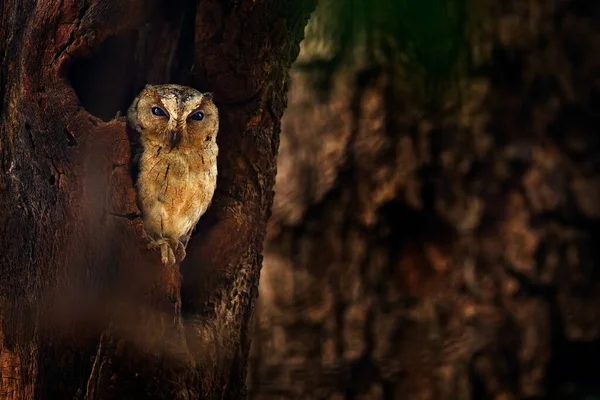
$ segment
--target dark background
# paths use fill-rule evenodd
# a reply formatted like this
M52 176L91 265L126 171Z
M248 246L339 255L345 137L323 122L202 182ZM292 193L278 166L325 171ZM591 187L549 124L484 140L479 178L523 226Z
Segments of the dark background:
M600 303L599 278L600 154L598 130L600 113L600 3L592 1L467 1L370 1L320 0L310 21L298 60L293 67L288 109L284 113L273 214L269 226L259 292L248 381L253 399L589 399L600 397Z

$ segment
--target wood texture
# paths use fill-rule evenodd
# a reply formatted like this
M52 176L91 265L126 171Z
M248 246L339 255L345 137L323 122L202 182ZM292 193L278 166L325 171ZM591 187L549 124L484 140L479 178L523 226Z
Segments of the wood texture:
M251 399L590 399L599 397L600 293L598 283L600 195L598 120L599 114L598 55L600 8L595 1L490 1L491 8L478 10L465 1L455 14L466 18L459 24L467 52L462 54L458 37L453 86L439 95L437 109L425 102L421 71L407 67L426 66L428 58L403 62L411 56L394 27L403 25L409 2L321 0L293 71L289 105L284 115L273 216L269 223L249 374ZM442 42L451 41L452 29L432 23L433 37Z
M286 103L287 69L296 56L303 29L314 2L234 1L44 1L0 1L0 205L0 221L0 397L5 399L240 398L244 393L245 364L249 345L248 328L256 296L265 226L272 201L280 118ZM158 254L145 250L128 168L130 153L124 120L114 115L126 108L145 83L181 83L214 93L221 114L219 180L214 202L188 247L188 257L180 268L160 268Z

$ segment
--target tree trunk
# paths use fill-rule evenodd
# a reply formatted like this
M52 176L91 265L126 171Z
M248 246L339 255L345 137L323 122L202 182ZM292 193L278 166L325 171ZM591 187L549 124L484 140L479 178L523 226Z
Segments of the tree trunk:
M248 326L254 309L266 222L271 208L281 115L284 109L288 67L296 57L305 24L314 2L245 1L73 0L44 2L0 0L0 196L2 229L0 241L0 399L26 399L241 398L244 394L245 367L249 344ZM130 155L124 118L114 115L125 110L145 83L160 84L169 82L183 84L214 92L220 112L218 183L212 206L199 223L181 267L163 268L158 253L146 250L128 166Z
M600 59L598 55L600 4L591 0L483 2L466 0L409 2L322 0L310 21L298 60L293 68L289 105L284 114L273 215L269 223L248 379L252 399L579 399L600 397L600 372L596 366L600 353L600 290L597 243L600 238L600 143L597 128L600 116Z

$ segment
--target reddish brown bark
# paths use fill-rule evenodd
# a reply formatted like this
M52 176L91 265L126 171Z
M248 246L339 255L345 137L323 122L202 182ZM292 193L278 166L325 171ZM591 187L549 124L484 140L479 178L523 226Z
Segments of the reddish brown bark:
M274 1L103 1L20 2L0 1L0 154L1 254L0 265L0 397L9 399L236 398L243 396L249 325L256 296L265 226L271 207L280 119L285 103L287 69L295 55L312 2L299 1L284 5ZM188 256L180 268L161 268L158 255L145 249L128 167L130 154L124 119L112 117L125 108L145 83L184 83L214 93L221 117L218 189L209 212L202 220L188 247Z
M424 73L403 63L401 42L390 43L390 27L407 22L395 5L409 2L372 1L367 16L354 11L353 28L365 17L366 33L345 46L339 24L344 8L367 3L330 0L318 4L319 25L307 30L306 47L293 71L289 106L284 116L274 208L266 244L249 377L252 399L578 399L599 395L600 293L598 283L600 192L598 124L600 58L596 50L600 5L592 1L493 1L489 10L476 10L462 1L469 31L466 59L481 61L469 74L457 74L448 90L438 95L438 109L425 106Z

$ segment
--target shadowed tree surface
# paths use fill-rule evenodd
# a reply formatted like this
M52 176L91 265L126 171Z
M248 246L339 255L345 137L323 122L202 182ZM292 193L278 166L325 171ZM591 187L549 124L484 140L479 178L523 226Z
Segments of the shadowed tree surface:
M304 26L314 3L310 1L162 1L158 0L26 1L0 0L0 296L0 399L150 399L242 398L249 341L248 328L255 302L266 221L271 209L279 134L279 120L284 109L288 67L296 57ZM128 167L130 155L124 118L114 116L126 108L145 83L160 84L169 82L193 86L203 91L214 91L221 118L218 188L210 210L200 222L181 267L163 268L157 253L146 250Z
M597 242L600 238L600 170L599 166L600 68L600 3L591 0L535 1L359 1L321 0L306 30L306 36L293 69L288 108L284 114L273 215L269 223L248 378L252 399L579 399L600 397L599 377L600 297Z

